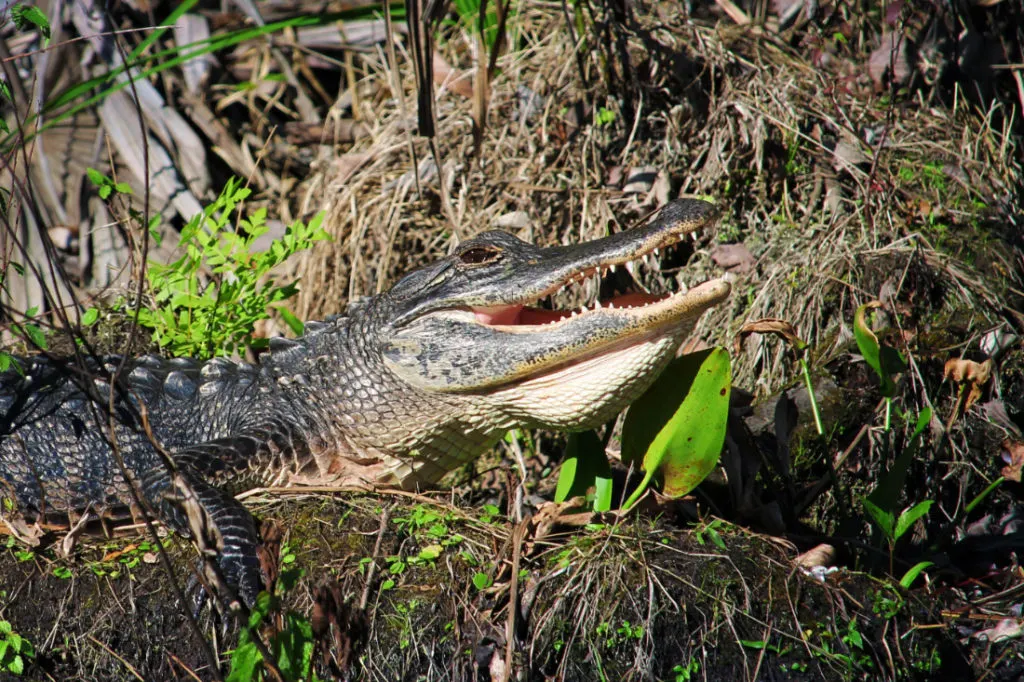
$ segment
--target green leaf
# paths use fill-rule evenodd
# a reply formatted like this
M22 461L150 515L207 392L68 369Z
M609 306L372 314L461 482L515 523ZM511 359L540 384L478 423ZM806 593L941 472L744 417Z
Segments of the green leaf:
M594 480L595 493L592 507L595 512L607 512L612 508L613 492L613 482L612 477L596 476Z
M254 643L250 641L237 647L231 654L231 667L225 682L251 682L256 679L256 672L262 661L262 656Z
M295 335L300 336L304 334L304 323L287 308L283 306L280 306L275 308L289 328Z
M564 459L560 470L554 498L556 502L563 502L573 497L585 495L599 477L610 478L610 467L601 440L593 430L580 433L569 433Z
M22 675L24 672L24 659L20 656L16 655L11 662L7 664L8 671L18 676Z
M934 563L930 561L922 561L917 564L907 571L904 576L900 579L900 583L903 588L909 589L913 583L922 572L928 568L932 567Z
M86 170L87 177L92 183L98 187L101 187L110 183L110 179L102 173L94 168L88 167Z
M858 307L854 319L854 335L859 349L865 361L877 374L881 382L881 394L886 397L893 397L896 392L896 387L892 377L905 369L906 363L897 351L891 347L881 344L867 322L867 310L883 307L880 301L871 301Z
M46 338L44 333L36 324L26 324L24 327L25 334L32 343L39 348L45 350L47 346Z
M863 498L862 503L866 510L885 535L889 538L894 538L894 525L895 523L894 514L879 507L872 502L867 498Z
M623 428L622 458L625 463L639 464L645 473L645 479L624 506L630 507L638 500L655 474L662 474L665 495L679 497L689 492L709 474L718 462L724 440L731 386L731 373L728 353L724 349L716 348L680 357L672 361L653 385L628 410Z
M430 561L435 560L440 556L443 551L443 547L438 544L431 544L421 549L418 555L418 559Z
M94 324L98 319L99 313L98 309L94 308L90 308L84 312L81 318L81 324L84 326L90 326Z
M25 31L37 29L47 42L51 37L50 24L45 14L38 7L27 5L16 5L11 8L11 18L19 30Z
M895 527L894 538L898 540L903 535L911 528L916 521L928 513L931 507L934 503L934 500L925 500L917 504L901 513Z
M493 579L488 574L480 572L476 572L473 577L472 580L475 587L478 591L482 591L492 586L493 584Z
M879 508L891 512L895 511L899 497L904 488L908 471L920 447L924 431L931 422L932 414L931 408L924 408L919 415L915 429L910 439L886 473L880 477L878 484L874 490L868 495L868 499Z

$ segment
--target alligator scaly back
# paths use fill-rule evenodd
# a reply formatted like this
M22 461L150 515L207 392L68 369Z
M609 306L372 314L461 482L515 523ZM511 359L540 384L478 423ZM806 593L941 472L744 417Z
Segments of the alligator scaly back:
M668 205L647 225L580 245L539 248L503 232L487 232L460 245L450 256L407 275L388 291L351 306L346 316L307 325L307 334L298 340L275 339L258 364L149 357L59 362L40 358L24 361L24 376L12 371L0 377L0 495L13 502L16 514L50 520L90 512L110 517L146 506L164 522L187 534L191 528L182 494L192 493L216 540L220 567L245 602L252 603L261 585L254 519L231 494L265 484L394 485L411 488L430 484L489 449L507 429L520 426L574 431L604 423L640 395L667 364L703 312L728 296L729 284L717 279L680 294L653 295L634 291L588 303L578 310L543 309L540 300L671 246L718 218L714 204L684 199Z

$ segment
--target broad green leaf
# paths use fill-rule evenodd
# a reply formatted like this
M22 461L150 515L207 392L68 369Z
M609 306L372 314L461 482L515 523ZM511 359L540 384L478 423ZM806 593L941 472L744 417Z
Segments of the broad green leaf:
M672 361L654 384L629 409L624 422L622 454L624 462L639 464L645 473L644 481L627 503L627 508L636 501L655 474L660 474L664 482L663 491L666 496L679 497L691 491L710 473L718 462L725 436L731 383L731 373L728 353L724 349L716 348L684 356Z
M84 312L81 318L81 324L84 326L90 326L94 324L98 319L99 313L98 309L94 308L90 308Z
M924 430L928 427L932 416L932 408L924 408L919 415L915 429L909 441L896 458L891 467L880 479L875 489L866 498L879 508L890 512L895 511L899 497L904 488L908 471L920 447Z
M600 475L595 477L594 483L595 489L593 504L593 510L596 512L607 512L612 508L613 490L613 481L611 477L605 477Z
M556 502L562 502L575 496L586 495L590 487L596 485L597 478L611 478L610 468L601 440L593 430L584 432L569 434L565 454L561 468L554 498Z
M493 583L493 581L488 574L482 572L478 572L473 575L472 581L478 591L482 591L490 587Z
M925 500L917 504L901 513L895 527L894 539L898 540L903 535L910 529L917 520L927 514L935 500Z
M928 568L932 567L934 563L930 561L922 561L912 567L905 574L900 581L901 586L906 589L909 589L913 583L922 572Z
M885 535L889 538L894 538L894 530L895 521L894 514L881 508L873 503L867 498L863 498L862 503L866 510Z
M867 322L867 310L879 308L884 304L878 301L871 301L858 307L854 319L854 336L861 354L866 362L877 374L881 382L881 392L883 396L892 398L895 394L896 387L892 377L905 369L906 365L905 361L895 349L889 346L881 344Z
M249 682L256 679L256 671L262 660L262 656L253 642L247 642L234 650L231 655L231 668L225 682Z

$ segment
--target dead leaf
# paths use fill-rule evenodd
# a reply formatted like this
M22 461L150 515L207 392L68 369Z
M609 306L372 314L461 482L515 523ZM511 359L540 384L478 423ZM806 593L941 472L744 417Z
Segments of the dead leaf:
M853 133L844 133L842 138L836 145L833 151L833 166L836 170L850 172L863 165L871 164L871 157L865 150L864 144Z
M655 167L649 166L642 166L629 169L622 190L623 194L646 194L650 192L658 176L658 171Z
M1019 482L1022 480L1021 474L1024 467L1024 443L1015 440L1007 439L1002 442L1003 454L1003 459L1007 462L1007 466L1003 467L1000 474L1008 480Z
M7 533L3 532L4 528L0 527L0 534L9 534L13 536L21 543L29 547L38 547L41 543L41 538L45 535L46 531L38 522L30 525L22 518L17 516L11 517L0 513L0 522L6 527Z
M1016 618L1003 618L995 627L980 631L972 636L977 639L986 640L991 643L996 643L1012 639L1020 638L1024 633L1024 622Z
M944 368L944 379L951 379L956 382L961 383L968 381L978 384L983 384L987 382L990 377L992 364L991 360L987 360L982 363L978 363L973 361L960 358L956 358L946 361Z
M743 274L750 272L756 263L756 259L750 252L744 244L719 244L713 248L710 255L716 265L728 272Z
M470 73L457 71L451 67L440 53L436 49L433 53L433 75L435 83L462 97L469 98L473 97L473 86L470 80Z
M101 558L100 563L113 562L123 555L136 549L138 545L132 543L119 550L115 550L108 553Z
M835 559L836 553L835 547L831 545L823 543L799 555L794 559L794 563L798 566L809 570L814 567L823 566L830 566Z
M911 73L912 68L909 51L910 39L904 34L891 32L882 36L880 47L871 53L867 66L868 74L879 91L890 85L902 85L906 83Z
M656 206L660 207L668 203L670 197L671 187L671 181L667 173L660 171L657 176L648 195L646 204L652 203Z
M959 383L970 383L970 389L965 398L961 398L962 405L958 410L961 414L970 409L981 396L982 390L991 377L992 363L991 358L980 363L960 358L955 358L947 361L944 367L944 378Z
M354 606L346 601L345 592L341 584L337 580L318 585L314 590L311 625L316 647L324 664L329 667L338 679L345 678L351 664L362 652L367 642L368 626L365 611Z
M1015 422L1009 416L1005 403L996 397L978 406L983 412L985 419L1002 428L1011 434L1020 437L1022 432Z
M786 340L795 351L801 351L808 345L798 335L792 324L787 321L777 318L762 318L743 325L737 334L734 347L738 353L743 339L750 334L754 333L765 334L775 334Z

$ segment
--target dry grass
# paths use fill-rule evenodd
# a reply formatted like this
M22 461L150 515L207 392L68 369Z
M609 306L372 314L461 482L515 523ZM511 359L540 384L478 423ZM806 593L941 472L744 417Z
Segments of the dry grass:
M1019 180L1017 120L1003 105L993 104L984 113L954 90L950 107L941 105L926 87L888 104L863 67L864 53L836 44L826 66L808 63L809 52L727 28L688 23L653 5L627 30L627 51L584 50L581 73L562 15L555 7L527 5L519 16L524 49L501 58L491 94L491 113L480 156L472 156L470 101L442 85L438 97L438 146L444 170L437 174L427 142L412 135L413 111L402 111L390 93L391 83L402 82L407 103L416 101L408 69L398 78L381 55L366 58L365 103L360 115L372 133L334 161L316 181L335 240L301 263L301 315L313 318L340 311L348 300L380 291L402 273L447 252L456 241L501 224L502 216L520 216L522 236L545 244L578 242L619 229L677 192L714 196L729 212L715 240L744 243L758 259L753 273L738 276L733 302L706 316L697 333L709 341L727 344L742 321L771 316L791 320L807 341L828 346L848 340L853 308L880 295L895 300L914 296L905 276L911 268L946 286L942 301L933 301L933 311L968 308L978 314L976 329L994 324L1010 286L1017 288L1019 263L999 249L991 250L993 277L967 264L984 245L955 235L977 227L997 239L1012 239L1013 194ZM788 380L790 365L778 343L754 336L736 361L740 383L766 393ZM649 193L627 195L610 182L627 168L652 166L668 186ZM705 240L681 278L690 283L712 276L714 240ZM847 45L870 45L877 39L870 21L853 16ZM539 96L539 113L520 121L517 89L525 87ZM469 67L463 41L457 37L439 48L449 62ZM614 112L614 122L602 126L590 122L602 106ZM627 90L635 117L627 120L618 88ZM612 20L595 11L595 34ZM419 185L413 180L414 159L422 168Z

